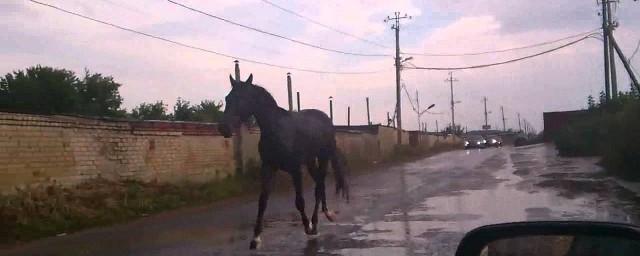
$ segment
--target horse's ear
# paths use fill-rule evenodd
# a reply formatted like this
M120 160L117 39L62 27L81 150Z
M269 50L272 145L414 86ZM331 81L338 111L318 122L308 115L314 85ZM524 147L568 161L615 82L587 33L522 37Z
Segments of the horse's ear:
M251 73L246 81L247 84L251 85L252 83L253 77L252 73Z
M232 87L234 87L236 82L234 78L230 75L229 76L230 82Z

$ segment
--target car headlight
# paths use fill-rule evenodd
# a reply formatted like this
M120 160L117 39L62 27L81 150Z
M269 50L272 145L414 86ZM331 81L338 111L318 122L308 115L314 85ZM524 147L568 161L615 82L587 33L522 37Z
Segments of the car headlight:
M493 139L492 138L491 143L497 143L497 140Z
M476 142L477 145L481 145L481 142L479 141Z
M464 145L467 146L469 145L469 142L468 141L464 141Z
M488 142L485 140L483 140L482 143L485 144Z

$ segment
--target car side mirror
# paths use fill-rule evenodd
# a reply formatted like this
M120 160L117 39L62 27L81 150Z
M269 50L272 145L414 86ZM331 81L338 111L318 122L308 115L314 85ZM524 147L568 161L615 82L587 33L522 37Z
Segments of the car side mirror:
M616 255L640 255L640 228L632 225L600 222L572 221L542 221L540 222L518 222L484 226L473 230L466 234L457 248L455 256L514 256L519 255L528 256L547 255L551 256Z

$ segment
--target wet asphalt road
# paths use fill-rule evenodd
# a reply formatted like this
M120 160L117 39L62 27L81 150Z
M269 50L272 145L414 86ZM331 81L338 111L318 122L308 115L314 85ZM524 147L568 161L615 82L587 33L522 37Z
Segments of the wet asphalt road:
M256 251L248 251L257 204L254 196L228 200L204 207L173 211L149 217L126 224L90 230L61 237L43 239L9 251L0 251L2 255L254 255L452 255L465 232L482 225L513 221L536 220L601 220L631 223L638 223L640 199L634 191L640 191L640 184L624 182L605 176L592 158L558 158L552 145L539 145L528 147L453 151L389 168L380 168L351 178L352 200L349 204L332 196L329 201L329 208L339 211L337 223L330 223L321 215L318 237L308 237L303 233L291 193L281 192L272 196L267 211L262 247ZM307 192L307 208L311 208L313 197ZM283 181L289 180L282 174L279 178ZM278 182L285 186L290 186L288 182Z

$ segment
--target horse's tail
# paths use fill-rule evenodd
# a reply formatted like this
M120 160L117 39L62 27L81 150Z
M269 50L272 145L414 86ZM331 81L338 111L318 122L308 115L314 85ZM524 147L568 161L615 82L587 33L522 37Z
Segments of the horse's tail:
M334 175L336 186L336 194L341 194L343 198L349 201L349 188L347 180L348 170L346 159L344 155L340 150L336 148L331 156L331 164L334 171Z

